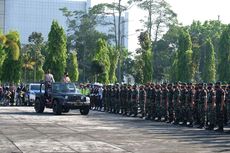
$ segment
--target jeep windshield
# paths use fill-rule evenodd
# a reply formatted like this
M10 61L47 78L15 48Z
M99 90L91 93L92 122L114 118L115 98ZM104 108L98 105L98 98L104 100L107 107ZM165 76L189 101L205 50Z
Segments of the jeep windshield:
M53 83L52 87L52 91L58 93L70 93L68 92L75 93L79 93L79 91L75 86L75 84L71 83Z

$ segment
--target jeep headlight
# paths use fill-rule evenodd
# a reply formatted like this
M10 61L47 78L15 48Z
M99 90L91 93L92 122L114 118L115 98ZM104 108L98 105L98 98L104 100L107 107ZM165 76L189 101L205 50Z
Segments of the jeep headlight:
M67 100L68 98L68 96L63 97Z

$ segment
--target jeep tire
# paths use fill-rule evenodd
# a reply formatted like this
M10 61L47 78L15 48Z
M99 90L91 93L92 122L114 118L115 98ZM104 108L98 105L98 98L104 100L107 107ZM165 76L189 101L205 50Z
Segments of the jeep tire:
M70 110L70 108L64 108L62 112L64 113L68 113Z
M53 103L53 113L56 115L61 115L62 113L62 105L58 100L54 100Z
M88 115L89 111L89 107L87 106L88 107L84 107L80 109L81 116L82 115Z
M35 100L34 110L35 108L36 113L43 113L45 108L45 106L43 102L38 98Z

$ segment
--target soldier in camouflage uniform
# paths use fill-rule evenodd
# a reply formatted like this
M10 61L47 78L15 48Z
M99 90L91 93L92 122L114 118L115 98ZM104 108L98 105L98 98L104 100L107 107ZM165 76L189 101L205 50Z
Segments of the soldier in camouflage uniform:
M139 95L138 90L136 85L133 86L132 94L130 95L132 95L131 104L131 114L129 115L132 115L132 113L134 117L137 116L138 112L138 105Z
M121 105L120 94L120 89L118 83L115 87L115 100L116 98L115 105L115 114L119 114L120 112Z
M230 81L228 84L226 95L226 100L227 110L228 122L229 125L230 121Z
M146 92L143 86L140 86L139 95L139 102L141 114L141 117L145 117L146 112L145 112L146 98Z
M125 115L124 114L125 110L124 104L125 102L125 97L124 90L125 92L125 87L123 84L120 89L120 94L121 108L121 114Z
M216 115L215 110L215 106L216 94L214 88L213 90L213 85L211 82L209 85L208 83L207 99L207 128L205 129L209 130L213 130L215 126L215 117Z
M180 100L181 104L180 111L180 115L179 119L180 117L179 121L184 123L183 124L183 125L187 125L187 117L186 119L187 115L186 102L186 98L187 92L186 85L184 82L181 87L181 93Z
M155 100L156 104L156 116L158 121L161 121L161 113L162 115L161 111L161 107L162 95L161 87L158 83L156 86L156 96Z
M162 93L162 98L161 109L161 113L162 113L161 117L164 117L164 121L167 121L168 119L168 96L167 98L168 94L167 84L165 83L161 86L163 86Z
M130 85L128 86L127 97L127 115L130 116L131 115L132 107L132 89Z
M168 122L170 123L174 121L174 109L173 98L174 90L172 84L169 84L168 87L168 108L169 118Z
M151 84L151 92L150 90L151 94L150 99L151 104L150 107L151 107L150 111L150 115L151 119L153 119L154 120L156 116L156 100L155 102L156 98L156 90L154 84Z
M107 86L107 112L110 112L111 108L111 86Z
M180 104L181 106L180 97L181 93L179 84L177 82L174 86L173 101L174 101L173 105L174 103L174 119L175 117L174 121L175 120L174 124L176 125L179 124L180 118Z
M125 84L123 95L122 93L122 97L124 101L123 102L123 106L124 110L123 115L127 115L128 109L128 103L129 105L128 100L128 88ZM123 98L123 96L124 96L124 97Z
M108 110L107 109L107 90L106 86L103 86L103 91L102 96L103 94L102 98L104 107L103 105L104 108L104 111Z
M145 107L146 113L146 119L150 119L152 115L152 110L151 110L152 108L151 104L152 105L151 99L152 89L150 85L148 83L145 87L146 95L146 103Z
M199 98L198 107L198 115L200 120L200 124L198 128L203 128L206 124L206 111L205 113L206 109L205 109L207 106L207 92L205 88L204 89L204 85L202 82L199 86L200 90Z
M222 88L223 89L225 94L225 98L224 102L225 104L223 108L224 121L224 125L227 125L228 120L227 113L227 104L226 106L227 102L227 98L226 100L227 92L227 86L225 85L223 85Z
M221 82L217 82L216 85L216 102L215 100L216 104L216 118L218 129L215 131L223 132L224 129L223 128L224 120L223 111L225 103L224 104L225 97L225 93L223 89L221 87Z
M194 124L199 125L200 124L200 120L198 114L198 107L199 97L200 91L199 86L197 83L195 86L194 101L193 114Z
M115 93L116 93L114 85L113 87L112 85L111 92L110 99L111 97L110 106L110 113L114 113L115 109L115 105L116 97Z
M185 122L189 122L189 127L193 127L193 122L194 122L193 118L193 114L194 100L194 90L192 84L193 83L188 83L186 98L186 103L185 107L186 109L185 108L186 112L186 118Z

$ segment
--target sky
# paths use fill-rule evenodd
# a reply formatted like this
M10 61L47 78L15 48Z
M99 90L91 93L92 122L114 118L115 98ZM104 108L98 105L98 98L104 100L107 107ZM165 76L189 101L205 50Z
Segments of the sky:
M193 20L198 20L202 22L206 20L217 20L219 15L221 21L226 24L230 23L230 10L229 8L230 4L230 0L165 0L171 5L171 9L178 15L178 21L184 25L188 25L191 24ZM131 51L135 50L138 46L138 43L137 38L139 33L136 32L136 29L142 28L142 24L140 24L139 20L145 18L145 13L141 10L136 7L132 7L129 11L129 37L128 35L129 41L129 50ZM91 0L92 4L93 5L97 5L96 4L105 2L107 3L115 1L113 0ZM114 0L117 1L119 0Z

